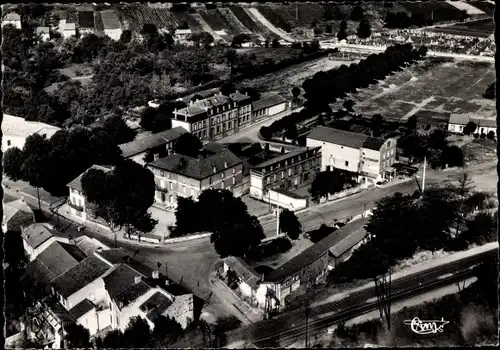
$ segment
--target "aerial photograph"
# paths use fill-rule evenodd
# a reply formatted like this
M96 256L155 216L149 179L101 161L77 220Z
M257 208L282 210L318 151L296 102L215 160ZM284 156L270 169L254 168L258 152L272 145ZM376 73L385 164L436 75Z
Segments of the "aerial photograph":
M229 348L497 347L499 343L499 274L496 74L495 1L426 1L179 2L13 3L1 5L2 112L1 117L1 198L4 349Z

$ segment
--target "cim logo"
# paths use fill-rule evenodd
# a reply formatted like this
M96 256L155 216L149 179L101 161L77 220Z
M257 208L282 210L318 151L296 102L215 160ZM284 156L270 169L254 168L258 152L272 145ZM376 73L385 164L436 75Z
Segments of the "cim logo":
M413 318L415 319L409 320L404 320L404 324L410 326L412 331L417 334L422 335L439 333L443 332L444 326L449 323L442 318L441 320L421 320L417 317Z

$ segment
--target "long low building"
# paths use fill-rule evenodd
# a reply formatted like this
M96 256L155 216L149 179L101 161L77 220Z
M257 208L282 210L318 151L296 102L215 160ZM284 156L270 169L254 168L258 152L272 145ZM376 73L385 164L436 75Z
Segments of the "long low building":
M477 126L473 133L488 135L488 133L493 132L493 134L496 138L497 132L497 124L496 119L492 119L478 118L471 114L456 114L452 113L449 120L448 125L448 131L456 133L463 133L465 126L470 122L474 123Z
M21 149L23 148L27 137L34 134L44 135L48 139L57 132L60 128L44 123L32 121L27 121L23 118L7 114L3 114L3 118L1 127L3 136L2 139L2 152L4 152L8 149L14 147Z

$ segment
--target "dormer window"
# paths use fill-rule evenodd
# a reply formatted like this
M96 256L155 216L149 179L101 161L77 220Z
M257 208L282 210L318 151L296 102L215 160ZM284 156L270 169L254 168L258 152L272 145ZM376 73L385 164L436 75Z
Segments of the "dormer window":
M224 167L227 168L228 166L226 160L224 163Z
M217 171L216 167L214 165L213 169L213 173L216 173Z

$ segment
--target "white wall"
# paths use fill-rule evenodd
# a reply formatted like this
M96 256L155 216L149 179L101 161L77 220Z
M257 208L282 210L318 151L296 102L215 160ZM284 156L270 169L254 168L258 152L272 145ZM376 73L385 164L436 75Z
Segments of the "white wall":
M252 290L250 286L246 283L245 282L241 282L238 287L243 295L247 297L251 297L252 295Z
M15 28L20 29L22 28L21 23L21 21L8 20L4 20L3 22L2 20L2 27L9 24L13 25Z
M322 160L321 165L321 171L325 171L327 166L358 173L361 159L361 153L359 149L356 149L320 141L307 138L306 143L307 147L321 147ZM346 165L346 161L349 163Z
M3 134L2 141L2 152L4 152L8 149L14 147L16 147L22 150L24 146L25 142L25 138L20 136L14 135L10 135L6 133L7 134Z
M118 41L119 40L122 33L122 30L119 28L115 29L105 29L104 31L105 35L109 36L112 40Z
M191 132L191 124L187 122L183 121L179 121L172 118L172 128L179 127L177 126L183 127L186 131Z
M273 190L269 190L268 195L263 197L262 200L266 202L270 202L271 204L278 205L283 208L285 208L291 211L296 211L307 207L307 198L293 198L277 192Z
M108 303L107 296L103 279L100 277L95 280L73 294L67 298L67 309L70 309L85 299L87 299L94 303L104 302Z
M262 200L263 196L263 180L261 175L256 174L252 172L250 172L250 197L252 197L257 199Z
M85 221L87 217L86 212L86 202L85 197L82 192L79 192L75 190L71 189L70 190L70 195L69 199L73 204L82 206L83 208L83 212L79 212L79 211L75 209L70 207L72 215L80 217Z
M286 108L286 102L284 102L282 103L268 108L268 115L271 116L272 116L279 113L283 112Z
M381 157L381 152L369 149L362 149L362 159L361 170L368 173L373 175L374 177L378 177L381 169L380 165Z
M450 124L448 125L448 129L451 133L452 132L462 133L463 131L464 125L454 124Z

